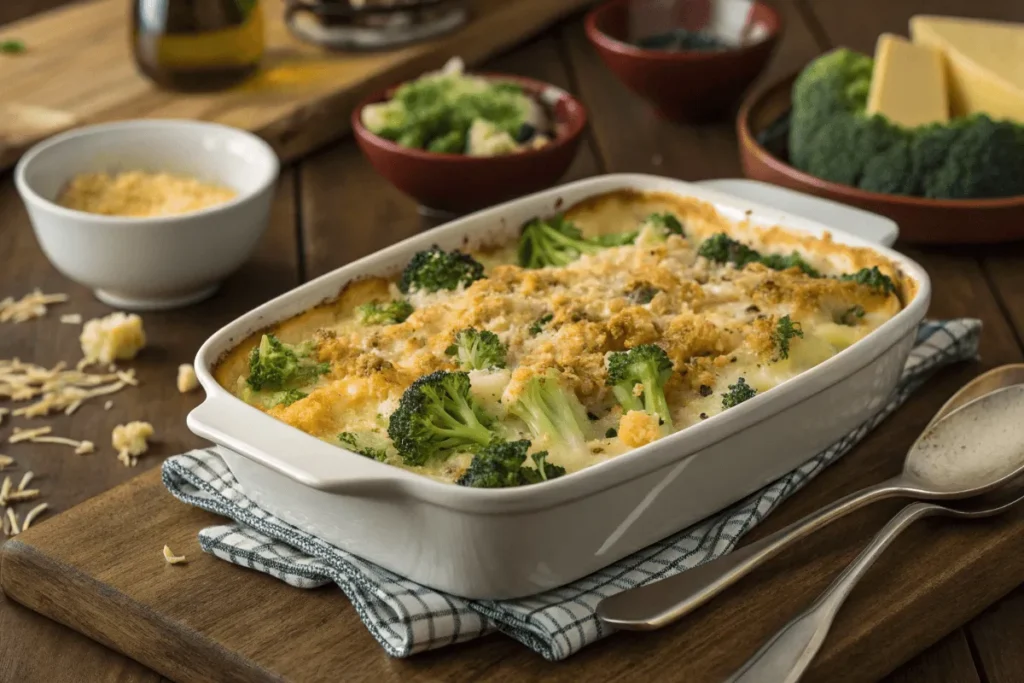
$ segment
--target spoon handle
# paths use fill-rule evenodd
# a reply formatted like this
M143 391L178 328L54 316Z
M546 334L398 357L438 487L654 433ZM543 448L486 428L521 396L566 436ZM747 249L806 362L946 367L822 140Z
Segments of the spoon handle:
M663 627L679 619L710 600L790 545L849 513L875 501L906 493L903 480L898 476L851 494L792 524L760 540L704 564L656 582L627 590L603 600L597 607L598 617L615 628L629 630L651 630Z
M943 512L944 508L934 504L917 502L905 507L877 534L871 542L807 610L792 620L755 653L726 683L761 683L768 681L783 683L797 683L825 640L835 616L853 588L876 560L900 533L918 519Z

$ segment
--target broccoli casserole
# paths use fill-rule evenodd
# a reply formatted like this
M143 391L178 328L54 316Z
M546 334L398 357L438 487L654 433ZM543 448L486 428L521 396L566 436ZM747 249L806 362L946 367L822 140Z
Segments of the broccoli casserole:
M894 316L914 295L915 284L876 252L805 235L728 220L705 202L666 193L618 191L590 198L556 215L540 217L523 224L518 241L464 252L434 248L417 253L398 276L363 279L348 283L337 299L259 333L230 352L215 368L216 381L242 400L304 432L352 452L444 481L483 488L538 483L614 458L732 408L831 358Z

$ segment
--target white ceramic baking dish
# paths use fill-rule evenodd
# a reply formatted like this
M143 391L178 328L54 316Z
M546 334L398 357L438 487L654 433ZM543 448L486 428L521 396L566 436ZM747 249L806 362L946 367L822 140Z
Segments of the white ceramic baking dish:
M623 188L668 191L709 201L726 217L820 235L827 226L683 181L644 175L605 175L558 187L473 214L407 240L313 280L255 309L214 334L198 351L195 368L208 398L187 417L191 431L214 442L240 483L258 504L299 528L424 585L468 598L499 599L536 593L582 577L691 524L754 491L801 464L877 410L894 388L928 305L931 289L925 270L901 254L833 229L835 241L876 248L919 284L916 295L903 310L864 339L811 370L713 418L611 460L555 480L523 488L484 490L449 485L356 455L308 435L245 404L216 383L210 370L220 357L252 333L332 298L354 277L397 273L415 252L435 244L448 248L469 246L498 237L513 239L524 220L556 211L592 195Z

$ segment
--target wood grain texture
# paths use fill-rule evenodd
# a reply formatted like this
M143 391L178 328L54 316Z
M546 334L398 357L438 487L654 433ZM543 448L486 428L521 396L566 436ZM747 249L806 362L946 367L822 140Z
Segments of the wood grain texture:
M1016 683L1024 677L1024 601L1024 588L1020 588L1003 600L988 609L968 625L965 630L977 656L977 663L984 676L985 683Z
M65 129L89 123L130 118L183 118L215 121L259 133L288 161L348 131L348 114L361 98L396 81L408 79L427 69L439 67L448 56L457 54L472 64L535 33L555 19L583 5L588 0L469 0L473 20L449 36L395 50L366 53L331 52L295 39L283 22L284 0L264 0L267 47L262 69L255 77L237 87L218 93L186 95L159 90L136 71L126 34L129 29L125 0L94 0L14 23L0 30L0 39L17 37L28 45L25 54L0 58L0 83L4 84L5 99L0 103L0 170L9 166L34 142Z
M886 679L886 683L916 683L920 682L943 683L981 683L963 628L954 632L922 653L912 661L901 667Z

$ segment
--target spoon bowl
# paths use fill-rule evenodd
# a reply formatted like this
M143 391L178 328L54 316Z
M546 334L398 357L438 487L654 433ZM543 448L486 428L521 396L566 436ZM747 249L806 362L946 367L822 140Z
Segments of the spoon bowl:
M893 497L904 497L929 500L949 500L967 498L994 490L1019 477L1024 477L1024 430L1016 428L1015 417L1024 416L1024 365L1006 365L979 376L960 389L941 409L909 451L903 471L894 477L851 494L777 532L697 567L656 582L627 590L604 599L597 607L598 618L615 628L634 630L654 630L673 622L704 604L789 546L834 521L872 502ZM1002 458L998 467L973 467L966 481L948 476L963 454L980 453L983 459L994 443ZM1005 440L999 444L1000 437L987 432L998 427ZM973 435L963 439L958 429ZM956 436L952 448L947 441ZM1014 447L1019 449L1014 462Z

